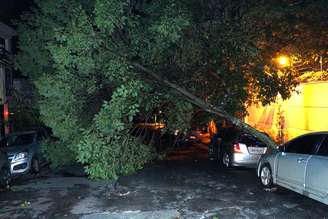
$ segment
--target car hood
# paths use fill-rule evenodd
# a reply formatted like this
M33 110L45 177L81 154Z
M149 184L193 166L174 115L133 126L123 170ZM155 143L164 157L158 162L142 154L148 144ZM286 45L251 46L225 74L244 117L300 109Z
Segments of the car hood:
M22 145L14 146L7 147L4 149L8 154L9 156L13 154L19 153L25 151L27 151L33 146L30 144L26 145Z

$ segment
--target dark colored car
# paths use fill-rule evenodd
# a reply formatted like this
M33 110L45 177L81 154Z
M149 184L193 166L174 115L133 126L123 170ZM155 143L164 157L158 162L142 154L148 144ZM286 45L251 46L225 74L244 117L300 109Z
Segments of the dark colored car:
M7 188L9 186L11 177L10 171L10 167L9 165L7 153L2 149L0 147L0 188Z
M238 166L251 167L255 168L257 165L262 155L266 153L267 149L267 146L255 137L246 133L242 132L235 128L228 128L220 130L218 134L213 137L211 143L209 147L209 159L217 159L220 165L224 167L231 167Z

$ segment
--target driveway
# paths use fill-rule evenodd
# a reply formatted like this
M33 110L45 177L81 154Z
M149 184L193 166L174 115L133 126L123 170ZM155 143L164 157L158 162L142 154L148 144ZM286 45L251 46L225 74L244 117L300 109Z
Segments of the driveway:
M12 191L0 193L0 218L59 218L110 219L158 219L174 219L181 218L192 219L257 218L326 218L328 214L328 206L281 188L270 191L264 191L257 179L255 171L251 169L240 169L226 170L217 168L215 162L210 162L204 159L205 147L197 146L193 148L186 148L171 153L168 160L152 163L137 173L129 176L121 177L115 185L108 181L95 181L77 177L67 177L50 173L46 173L37 178L31 178L24 181L17 181Z

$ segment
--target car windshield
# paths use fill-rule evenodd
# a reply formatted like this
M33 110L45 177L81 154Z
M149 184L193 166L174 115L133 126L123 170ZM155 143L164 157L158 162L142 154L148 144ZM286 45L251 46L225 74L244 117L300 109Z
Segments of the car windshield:
M221 137L226 141L231 141L235 139L236 139L236 138L240 132L240 130L238 130L238 129L234 127L229 127L231 128L222 128L222 129L218 131L220 137Z
M256 143L256 139L253 137L249 135L245 134L244 134L240 136L240 140L239 141L247 145L257 144Z
M35 134L22 134L20 135L10 136L7 140L7 145L10 146L24 145L33 143L34 135Z

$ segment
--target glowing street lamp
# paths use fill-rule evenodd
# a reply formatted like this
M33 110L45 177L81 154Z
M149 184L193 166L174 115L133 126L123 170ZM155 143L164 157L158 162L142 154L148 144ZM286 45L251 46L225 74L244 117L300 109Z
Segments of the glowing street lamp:
M282 56L277 57L277 59L276 59L278 64L282 67L285 67L289 65L290 63L289 57L287 56L282 55Z
M289 66L290 62L290 61L289 57L285 56L286 55L282 55L276 58L277 63L281 66L279 67L284 67Z

